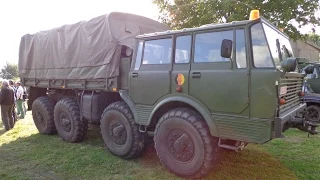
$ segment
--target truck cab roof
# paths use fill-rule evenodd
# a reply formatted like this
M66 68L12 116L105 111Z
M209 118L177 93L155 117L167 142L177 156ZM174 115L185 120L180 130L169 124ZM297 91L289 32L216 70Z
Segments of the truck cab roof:
M239 26L249 26L256 23L262 22L267 24L272 25L272 27L283 35L288 38L288 36L281 31L264 17L260 17L260 18L253 20L234 21L227 23L218 23L206 24L199 27L187 28L185 28L177 30L169 30L160 32L148 33L143 34L136 37L138 39L151 38L155 37L162 36L172 35L185 33L199 31L212 29L229 28L233 28Z

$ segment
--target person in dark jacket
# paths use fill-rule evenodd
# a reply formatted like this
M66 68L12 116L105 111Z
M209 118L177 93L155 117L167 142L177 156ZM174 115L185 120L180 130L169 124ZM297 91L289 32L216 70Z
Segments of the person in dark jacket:
M13 115L14 123L18 120L16 110L16 97L15 93L16 95L16 90L14 84L15 83L11 80L7 81L9 82L9 85L12 89L14 93L14 104L12 109L13 111L12 110Z
M13 110L12 109L14 105L14 93L12 89L9 85L8 81L3 81L2 84L1 92L0 96L1 114L2 120L6 130L8 130L12 129L14 125L13 114L12 115Z

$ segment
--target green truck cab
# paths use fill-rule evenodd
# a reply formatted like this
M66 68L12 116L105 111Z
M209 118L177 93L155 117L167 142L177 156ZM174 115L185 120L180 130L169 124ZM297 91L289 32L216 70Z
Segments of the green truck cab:
M220 24L210 24L195 28L176 30L151 31L151 33L142 33L141 29L149 29L156 26L155 30L165 28L153 21L132 15L121 15L119 13L108 16L107 20L97 18L89 25L96 25L100 28L107 24L114 26L117 30L111 33L100 33L108 30L113 31L109 27L98 33L102 37L94 39L94 32L87 35L81 34L82 41L72 40L81 29L72 30L72 25L50 32L48 36L41 34L34 36L27 36L22 39L20 48L19 71L23 84L30 87L29 104L35 124L41 134L57 134L67 142L80 142L85 138L88 124L100 125L101 133L107 148L112 154L127 159L139 156L147 144L148 135L153 137L158 157L164 166L179 177L200 178L209 174L220 157L219 153L224 149L237 151L242 149L249 143L263 144L275 138L283 138L283 133L287 128L304 127L305 131L315 134L316 125L305 119L306 107L301 94L304 76L296 71L296 60L293 55L288 37L263 17L249 20ZM133 26L142 20L147 22L138 27ZM111 39L99 39L111 34ZM92 43L100 48L90 48ZM99 64L102 59L107 59L105 63ZM99 49L106 47L105 52ZM45 50L42 45L48 45ZM120 16L126 18L118 20ZM56 43L62 41L66 44ZM130 39L130 34L135 37ZM97 59L97 63L92 63Z

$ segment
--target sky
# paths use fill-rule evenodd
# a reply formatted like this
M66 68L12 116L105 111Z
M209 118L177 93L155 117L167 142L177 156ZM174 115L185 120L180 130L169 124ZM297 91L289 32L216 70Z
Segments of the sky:
M6 61L13 63L18 63L19 42L22 36L29 33L32 34L40 31L62 26L66 24L72 24L83 20L87 20L114 11L126 12L145 16L157 20L158 10L156 6L152 4L152 0L5 0L0 0L0 68L4 65ZM309 28L305 28L300 31L306 33L311 30ZM317 27L315 32L320 33L320 27Z

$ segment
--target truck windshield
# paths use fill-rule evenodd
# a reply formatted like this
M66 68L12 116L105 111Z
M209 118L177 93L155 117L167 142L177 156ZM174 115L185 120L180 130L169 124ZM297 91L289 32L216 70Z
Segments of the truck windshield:
M252 26L251 28L253 56L254 62L255 67L266 68L274 67L275 65L279 70L282 61L289 57L293 57L291 45L288 38L279 33L268 25L263 23L259 23Z

